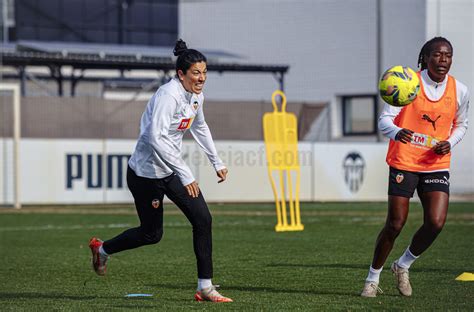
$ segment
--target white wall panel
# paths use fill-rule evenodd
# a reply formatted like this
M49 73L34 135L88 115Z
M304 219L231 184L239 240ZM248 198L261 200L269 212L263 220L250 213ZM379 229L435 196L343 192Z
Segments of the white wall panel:
M20 165L22 169L21 200L23 204L69 204L132 203L132 198L126 185L126 159L134 149L135 140L62 140L24 139L21 143L21 161ZM385 200L386 196L387 167L384 161L387 144L313 144L305 143L299 145L301 170L301 179L300 200L305 201L321 201ZM274 198L268 178L263 142L223 141L216 142L219 153L228 166L229 170L228 181L218 184L214 169L210 165L206 157L192 141L186 141L183 147L184 157L194 173L208 201L213 202L272 202ZM352 192L344 177L347 172L343 162L351 152L360 156L364 165L362 176L355 176L361 187Z
M323 201L371 201L376 200L383 201L387 199L388 176L388 167L385 162L385 158L387 147L385 143L376 144L358 143L341 143L327 144L319 143L313 145L314 155L314 177L315 181L314 186L315 193L314 198ZM357 160L361 163L363 167L360 171L355 169L351 174L351 167L359 164L348 159L349 154L356 155ZM351 175L348 182L345 178L346 175ZM351 184L355 186L351 190Z

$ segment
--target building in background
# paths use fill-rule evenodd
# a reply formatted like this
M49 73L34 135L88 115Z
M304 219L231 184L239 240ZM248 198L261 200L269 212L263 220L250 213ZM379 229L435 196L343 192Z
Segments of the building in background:
M39 66L1 66L2 83L24 81L27 91L22 99L22 131L24 139L42 139L131 140L136 139L138 119L150 94L173 74L172 45L177 38L183 38L190 47L205 51L215 68L209 73L206 88L206 118L228 156L244 150L260 152L259 145L262 139L261 116L271 110L270 97L275 89L283 87L289 101L288 109L298 115L300 140L304 142L303 150L310 150L314 159L306 164L309 171L302 200L364 200L379 199L383 192L386 174L369 167L384 168L383 155L387 144L377 131L376 122L381 103L377 95L377 80L383 70L398 63L415 68L419 51L424 42L434 36L445 36L452 42L455 52L451 73L466 84L474 92L473 46L474 38L474 2L470 0L358 0L354 1L336 0L210 0L64 0L50 1L28 0L2 0L2 54L14 51L56 53L59 59L73 57L78 50L85 59L89 55L102 64L114 59L114 67L86 68ZM358 195L345 190L335 191L343 182L333 184L315 179L326 168L322 163L336 159L338 170L344 167L344 160L359 146L365 146L357 155L364 159L370 180L363 185ZM470 128L465 138L454 150L452 167L452 194L474 194L474 136ZM235 184L226 189L209 195L216 200L235 200L242 197ZM8 104L3 104L0 129L3 138L11 134L12 126ZM105 152L105 143L100 143L91 153L83 152L84 170L93 164L93 153ZM249 190L240 187L242 193L249 194L253 191L257 199L272 198L249 186ZM127 58L115 58L109 47L128 54ZM148 58L154 57L146 70L135 68ZM244 174L256 174L254 169L239 170L244 181ZM104 191L96 197L110 200L113 196ZM266 181L265 172L254 181ZM248 65L258 65L259 71L251 70ZM159 71L152 67L160 62ZM472 108L469 119L474 120ZM77 199L85 197L78 193Z
M377 100L377 80L383 70L397 64L402 64L416 69L419 51L424 42L435 36L444 36L450 40L454 48L454 60L450 73L464 83L474 93L474 21L474 0L407 0L393 1L387 0L327 1L301 0L297 1L283 0L245 0L239 1L217 0L213 1L181 1L179 8L179 34L193 45L215 49L224 48L258 62L284 62L290 65L290 70L285 79L285 90L289 101L328 103L327 112L321 114L303 139L321 141L376 141L381 139L376 132ZM260 77L244 75L236 76L211 76L207 89L208 97L224 100L232 99L263 100L270 98L273 81ZM453 151L452 174L453 188L462 192L474 192L474 131L470 128L464 139ZM470 109L470 120L474 121L474 110Z

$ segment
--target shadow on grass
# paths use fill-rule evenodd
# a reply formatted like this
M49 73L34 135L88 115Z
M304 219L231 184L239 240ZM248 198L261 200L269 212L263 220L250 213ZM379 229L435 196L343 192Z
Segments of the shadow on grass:
M365 265L345 264L306 264L284 263L271 263L266 266L269 267L285 267L306 268L325 268L346 269L358 269L356 270L362 269L367 270L369 266Z
M292 268L290 267L299 268L308 268L331 269L347 269L364 270L368 270L369 265L363 264L365 265L351 264L306 264L284 263L271 263L266 265L269 267L281 267ZM454 268L447 269L443 268L417 267L419 268L413 267L415 268L410 268L410 272L429 273L434 273L457 274L461 272L465 271L465 269L452 269ZM384 267L386 270L390 270L390 263L386 263Z
M129 304L131 305L115 305L111 306L111 308L122 309L137 309L139 308L141 310L148 309L152 309L156 310L157 308L157 306L155 305L147 305L139 304L141 305L133 304L135 305Z
M3 299L56 299L77 300L81 301L86 300L93 300L98 298L95 296L82 296L66 295L58 293L41 293L27 292L29 293L11 292L13 293L0 292L0 300Z
M253 292L281 294L294 294L317 295L335 295L349 297L361 297L359 292L350 293L352 292L332 291L329 289L295 289L270 287L250 286L241 286L226 284L222 289L224 293L227 291L231 291L233 290L245 292ZM146 285L148 287L175 289L182 290L188 292L195 287L194 283L191 287L190 285L162 283L158 284ZM384 294L387 296L396 296L389 294Z

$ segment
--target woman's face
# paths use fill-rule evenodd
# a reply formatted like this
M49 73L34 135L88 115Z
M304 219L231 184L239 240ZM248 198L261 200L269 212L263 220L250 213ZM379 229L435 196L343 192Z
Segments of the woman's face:
M426 61L429 75L432 80L438 82L443 81L446 75L449 71L452 63L452 50L449 44L445 42L435 42L433 46L432 50L429 56L424 56L427 57Z
M207 64L204 62L199 62L193 64L187 71L185 75L182 70L178 70L178 76L184 87L186 91L191 92L197 94L201 93L205 82L207 77Z

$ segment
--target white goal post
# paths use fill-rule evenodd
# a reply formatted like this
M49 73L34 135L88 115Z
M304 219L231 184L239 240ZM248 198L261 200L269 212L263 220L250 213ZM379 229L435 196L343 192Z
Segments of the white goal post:
M11 92L13 101L13 124L12 151L12 175L13 204L14 208L19 209L21 208L20 180L21 176L20 171L20 148L21 128L20 93L20 88L18 84L10 83L0 83L0 92ZM3 159L3 162L6 163L8 159ZM5 143L4 149L8 148ZM5 177L0 177L1 180ZM5 164L0 164L2 166Z

